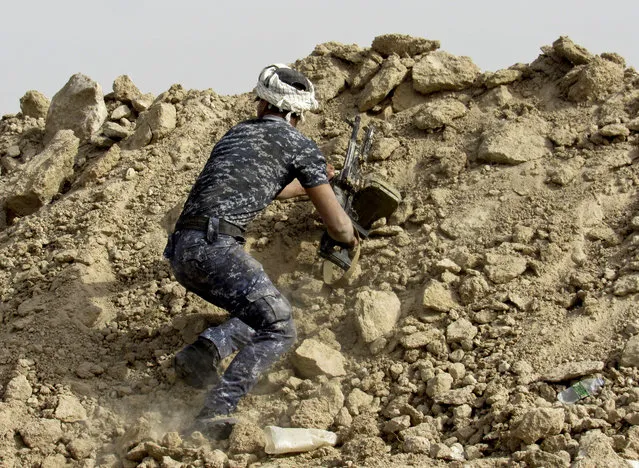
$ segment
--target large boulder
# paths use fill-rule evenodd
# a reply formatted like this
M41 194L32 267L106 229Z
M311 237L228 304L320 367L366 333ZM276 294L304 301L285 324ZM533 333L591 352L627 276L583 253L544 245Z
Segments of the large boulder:
M520 121L508 121L501 123L485 132L478 150L478 159L490 162L514 165L541 158L549 154L549 143L545 136L547 124L536 119L527 119Z
M139 117L135 133L128 138L125 144L127 149L138 149L162 139L175 129L177 122L177 112L175 106L171 104L163 102L157 102Z
M412 56L432 52L440 47L440 42L436 40L430 40L423 38L408 36L410 35L392 33L374 37L371 48L385 57L395 54L402 56Z
M4 205L9 219L18 216L25 216L35 212L45 205L49 203L54 196L59 193L65 182L70 179L73 174L73 167L79 146L79 139L74 135L72 130L60 130L53 138L42 152L25 164L15 180L11 184L11 193L6 196Z
M359 111L364 112L371 109L385 98L396 87L402 82L408 73L408 69L402 63L400 59L397 55L392 55L384 61L379 71L366 85L359 98Z
M143 95L128 75L121 75L116 78L112 86L113 90L111 97L116 100L126 103L130 103L142 96Z
M560 36L553 44L553 50L557 56L561 57L569 61L575 65L582 65L588 63L593 59L593 55L585 48L576 44L567 36Z
M453 90L459 90L467 87L472 84L480 74L480 70L472 61L469 57L462 56L458 57L443 51L437 51L427 55L417 62L411 71L415 89L419 92L424 94L428 94L440 91Z
M624 78L624 70L621 64L598 57L594 57L588 64L577 67L567 74L562 81L563 86L568 89L567 94L568 99L575 102L590 102L603 100L610 95L619 92L623 88Z
M370 343L392 331L396 324L400 314L401 308L401 304L399 299L395 293L391 291L362 291L357 294L357 299L355 305L355 318L358 329L362 338L366 343Z
M62 89L55 94L48 109L45 130L45 142L50 141L59 130L71 129L81 141L89 141L92 135L99 131L107 117L108 113L100 85L87 76L78 73L72 76Z
M436 130L452 124L454 120L464 116L468 111L465 105L458 100L449 98L434 101L430 103L422 105L415 114L414 118L414 122L417 127L423 130Z
M49 99L43 94L36 90L28 90L20 100L20 107L23 115L35 118L46 118L50 103Z

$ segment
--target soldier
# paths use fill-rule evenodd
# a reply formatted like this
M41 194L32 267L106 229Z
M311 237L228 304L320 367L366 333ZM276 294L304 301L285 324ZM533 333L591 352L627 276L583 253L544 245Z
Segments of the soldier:
M296 338L291 306L267 276L261 264L243 250L245 226L274 199L284 199L307 194L324 222L332 238L353 247L357 242L351 221L338 202L329 183L325 158L314 142L295 129L305 111L318 108L313 85L302 73L280 64L263 68L256 87L257 118L243 122L230 129L214 147L210 157L190 193L168 243L165 255L170 261L176 279L188 290L229 312L230 318L219 326L208 328L195 341L176 354L174 364L177 375L190 385L199 388L212 387L206 396L205 403L190 431L198 430L214 439L227 438L236 420L228 416L235 410L240 398L249 391L261 375L292 346ZM238 352L221 377L217 371L218 362L237 351Z

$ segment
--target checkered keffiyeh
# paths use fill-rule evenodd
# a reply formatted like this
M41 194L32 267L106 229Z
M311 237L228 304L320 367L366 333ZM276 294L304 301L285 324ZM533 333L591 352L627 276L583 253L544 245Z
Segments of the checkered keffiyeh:
M307 79L308 89L307 91L297 89L281 80L275 72L281 68L291 68L283 64L273 64L264 68L259 76L257 85L255 89L257 96L284 111L289 111L303 116L304 111L317 109L320 106L315 98L314 88L311 82Z

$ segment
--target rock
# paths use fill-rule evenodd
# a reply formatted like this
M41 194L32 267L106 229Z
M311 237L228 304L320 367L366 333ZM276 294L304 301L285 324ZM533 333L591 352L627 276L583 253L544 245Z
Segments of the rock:
M447 391L439 391L433 395L433 400L437 403L456 406L467 405L473 406L478 398L473 394L474 386L470 385L468 386L456 389L450 389Z
M471 322L463 318L461 318L452 323L447 327L446 332L447 343L465 342L469 342L477 335L478 331L477 327L473 326Z
M63 434L61 425L59 420L53 419L47 419L41 418L29 422L19 429L18 430L26 446L30 448L37 448L44 451L49 451L51 445L56 443L61 438Z
M113 122L107 122L103 125L102 130L103 134L108 137L116 140L120 140L126 138L131 134L130 130L117 123Z
M443 51L438 51L427 55L417 62L412 70L412 76L415 90L423 94L428 94L440 91L451 90L459 90L471 85L480 74L480 70L472 61L469 57L458 57Z
M406 453L425 454L430 454L431 446L430 440L428 438L419 436L405 436L402 446L402 451Z
M255 453L260 452L264 448L266 441L265 436L261 428L254 424L240 420L234 427L229 438L229 451L232 453Z
M510 102L514 99L507 87L502 85L491 90L482 95L479 101L481 105L486 106L492 106L501 107Z
M77 138L84 142L88 142L94 134L99 131L106 119L108 114L100 85L83 74L75 74L69 80L64 87L53 96L47 115L44 142L50 142L59 130L71 129Z
M91 439L81 438L83 439L75 439L67 444L67 449L71 455L75 460L81 460L85 458L89 458L93 450L93 443Z
M349 411L351 415L356 416L363 412L370 411L373 401L374 397L368 394L357 388L354 388L351 392L346 399L346 406Z
M380 437L368 437L358 438L350 440L344 444L341 451L344 457L351 460L363 460L381 457L388 453L390 449Z
M353 89L359 89L365 86L378 72L384 60L382 56L372 51L363 62L352 80L351 85Z
M108 175L113 168L115 168L121 157L121 150L118 145L114 145L101 157L96 158L90 162L84 171L78 178L75 185L82 186L88 184Z
M325 430L330 428L343 407L345 399L339 381L334 380L326 383L321 386L316 395L309 399L302 400L291 417L291 425L295 427L311 427Z
M43 94L36 90L28 90L20 100L20 106L22 114L26 116L32 117L37 119L42 118L46 118L50 104L49 99Z
M338 42L330 41L332 42L323 43L316 46L313 52L313 55L318 55L323 56L327 55L344 60L345 61L357 64L363 62L365 51L361 47L356 44L352 44L346 45Z
M329 401L318 397L302 400L296 408L290 419L292 427L313 428L328 430L333 424L336 414L331 414Z
M53 454L46 457L39 466L41 468L63 468L67 466L67 460L65 456L61 454Z
M631 120L626 123L626 127L630 130L635 132L639 132L639 117L638 117Z
M639 335L635 335L628 340L625 346L621 356L620 365L624 367L639 367Z
M386 57L393 54L400 56L413 56L432 52L440 47L440 42L436 40L429 40L424 38L414 37L402 34L386 34L375 37L371 45L372 49Z
M384 60L380 69L365 86L364 90L360 94L358 106L360 111L364 112L369 110L379 103L396 87L403 81L409 71L402 63L397 55L393 55Z
M400 148L400 142L394 138L389 138L383 137L381 138L376 138L372 146L370 154L370 159L374 161L379 161L388 159L396 149Z
M564 422L564 410L560 408L535 408L526 412L511 432L512 437L520 440L525 444L531 444L536 442L549 436L558 434L562 431Z
M4 400L8 402L12 400L23 401L27 401L31 397L32 393L32 388L26 377L23 375L19 375L15 377L8 382L5 388L4 396Z
M163 468L184 468L185 466L186 465L176 460L169 456L162 456L161 459L160 467Z
M391 291L361 291L356 295L355 310L355 320L361 337L366 343L370 343L383 336L393 331L401 312L401 304L399 299L395 293Z
M588 63L593 59L593 55L588 52L585 48L576 44L567 36L562 36L552 43L553 49L557 56L564 58L575 65L582 65Z
M599 130L599 134L605 137L609 137L613 138L616 137L620 137L624 138L630 136L630 130L623 124L610 124L606 125Z
M408 415L403 415L391 419L386 422L382 430L385 434L392 434L406 429L410 427L411 423L410 416Z
M572 146L576 142L579 135L576 131L567 126L553 128L549 134L548 137L555 145L560 146Z
M204 448L202 451L202 458L207 468L224 468L228 466L228 457L223 451L218 449L212 450Z
M422 302L424 309L428 310L432 310L440 312L447 312L458 306L453 293L448 286L440 282L433 280L426 287L424 291Z
M402 431L400 433L401 439L406 440L410 437L423 437L429 440L435 441L439 441L440 435L437 425L432 417L429 417L426 421Z
M423 130L432 130L439 129L448 125L452 125L454 120L464 116L468 111L464 104L455 99L448 98L434 101L430 103L422 105L415 114L413 119L415 126Z
M486 256L486 264L485 269L487 277L494 283L499 284L507 283L522 274L527 269L527 262L525 258L509 255L504 255L492 253L488 253Z
M20 146L16 145L12 145L7 149L6 154L8 156L12 158L16 158L20 156L21 152Z
M564 451L556 454L543 451L535 448L534 450L525 451L521 460L523 462L527 464L524 466L539 467L549 467L566 468L574 466L570 464L571 458L569 453Z
M158 102L151 106L147 111L140 115L135 132L125 142L127 149L138 149L162 139L175 129L177 121L177 114L175 106L171 104L163 102Z
M535 119L527 119L522 121L506 121L486 131L483 136L478 151L478 158L485 161L512 165L543 158L550 153L544 136L546 124Z
M413 333L409 335L402 337L400 341L402 345L407 349L415 349L427 346L427 345L440 339L441 333L437 330L431 330Z
M612 440L598 430L591 430L581 436L579 443L578 457L571 466L573 468L587 468L604 466L607 468L626 468L629 466L628 462L618 455L614 450Z
M624 296L635 293L639 292L639 274L633 274L631 275L623 276L616 280L613 288L613 292L615 296Z
M467 305L484 298L490 291L490 287L483 276L471 276L462 281L459 288L459 296L463 304Z
M568 362L554 366L548 373L541 374L539 380L550 382L559 382L571 380L596 373L602 371L604 367L604 361L586 361Z
M619 92L623 86L624 70L620 65L596 56L588 64L577 67L571 72L564 77L563 86L568 88L567 96L569 100L576 102L582 102L599 101L604 99L611 94Z
M33 213L50 202L53 197L58 194L63 185L73 174L73 166L79 145L79 140L71 130L60 130L41 153L35 156L28 162L23 165L18 177L11 188L11 195L6 198L5 205L9 217L18 216L25 216Z
M316 98L323 103L335 97L346 88L347 80L350 75L349 68L340 60L336 58L328 56L310 56L296 64L295 68L306 75L312 82L315 88Z
M342 376L346 373L344 368L345 360L341 353L314 339L306 339L302 343L295 351L291 358L294 366L299 374L305 378L311 378L320 375L326 375L330 377Z
M395 113L399 113L403 111L428 102L430 98L419 93L414 89L412 79L409 77L398 86L394 91L392 97L392 108Z
M143 95L128 75L121 75L115 79L112 86L113 92L111 97L116 100L126 103L129 103L141 97Z
M133 108L138 112L143 112L147 110L153 103L155 99L154 95L150 93L145 94L140 96L141 97L136 98L131 101Z
M55 411L55 417L64 422L75 422L87 419L86 411L77 398L72 395L61 395L58 400L58 404Z
M482 75L482 81L485 86L489 89L508 84L509 84L522 78L522 72L518 70L510 69L505 69L495 72L487 72Z
M434 398L440 395L447 393L451 389L454 379L450 374L446 373L441 373L428 380L426 390L427 395Z
M119 106L115 109L113 111L111 114L111 120L117 121L123 118L127 118L131 116L131 109L125 104Z

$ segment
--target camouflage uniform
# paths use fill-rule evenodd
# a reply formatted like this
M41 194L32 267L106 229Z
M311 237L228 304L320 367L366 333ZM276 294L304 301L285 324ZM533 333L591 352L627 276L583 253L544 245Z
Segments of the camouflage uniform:
M207 416L228 414L234 410L239 400L256 382L260 375L291 347L296 337L290 305L267 276L261 264L244 251L242 238L183 228L171 236L166 254L170 260L177 280L187 289L209 302L229 311L231 318L220 326L207 329L199 336L212 342L222 359L239 350L219 382L212 388L206 398L203 414ZM263 118L246 121L234 127L218 142L186 201L180 220L195 216L223 219L242 228L270 203L282 189L296 178L306 188L328 183L325 159L315 144L283 119L270 115Z

